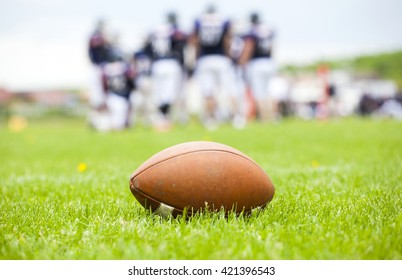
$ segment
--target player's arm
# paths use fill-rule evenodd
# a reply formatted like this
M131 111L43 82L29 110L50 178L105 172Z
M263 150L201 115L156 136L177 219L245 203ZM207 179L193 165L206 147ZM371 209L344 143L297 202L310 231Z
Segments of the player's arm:
M179 62L182 67L184 67L185 62L184 61L184 51L188 40L187 35L182 32L178 30L173 34L172 39L172 49L174 58L176 58Z
M244 66L251 58L253 51L255 48L255 41L251 36L247 36L244 40L244 47L241 54L239 58L239 65Z
M143 51L145 54L146 55L153 60L154 58L154 54L152 46L152 42L151 35L149 35L145 41L143 47Z
M93 48L91 44L91 41L88 45L88 53L91 63L95 63L94 52Z
M125 73L128 87L130 92L136 89L136 78L137 74L135 69L129 65L128 64L127 71Z
M188 39L188 44L194 48L195 50L196 57L198 57L200 53L200 47L199 30L199 23L200 22L196 21L195 26L193 31L190 35Z
M92 37L91 37L88 43L88 53L91 63L96 64L98 64L99 63L98 58L96 54L96 52L99 52L99 47L96 43L94 38Z
M225 28L223 38L223 44L224 52L226 56L230 57L230 49L232 41L232 30L231 25L228 21L225 25Z

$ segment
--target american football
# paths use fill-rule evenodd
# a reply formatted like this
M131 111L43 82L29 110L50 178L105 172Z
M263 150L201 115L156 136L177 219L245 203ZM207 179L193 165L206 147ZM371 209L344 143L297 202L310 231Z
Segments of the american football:
M135 170L130 179L130 188L132 193L142 206L161 216L171 215L175 216L183 214L184 208L190 214L207 209L211 211L217 211L224 210L227 215L231 211L238 213L250 213L253 209L265 207L272 199L274 195L274 186L270 178L256 162L243 153L229 146L214 142L202 141L195 141L176 145L161 151L150 158Z

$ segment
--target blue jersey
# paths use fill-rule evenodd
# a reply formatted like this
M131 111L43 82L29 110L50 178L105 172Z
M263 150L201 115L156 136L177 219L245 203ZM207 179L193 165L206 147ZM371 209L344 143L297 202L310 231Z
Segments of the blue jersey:
M151 72L151 59L149 55L144 51L140 50L142 51L139 51L135 52L133 57L134 59L134 67L135 71L138 76L149 76Z
M180 30L176 26L172 26L173 30L171 38L172 40L172 46L173 56L183 67L184 65L184 52L187 42L188 36Z
M89 42L89 49L88 51L91 62L98 65L106 62L108 58L109 45L106 40L102 33L98 32L94 32L91 36Z
M272 54L272 48L274 36L275 34L273 30L266 25L262 24L261 24L254 26L251 30L245 37L254 41L254 47L251 58L260 58L264 57L266 58L270 58Z
M134 88L134 76L130 68L125 62L121 61L114 61L116 62L106 63L103 68L103 81L105 90L118 95L124 97L128 99L131 93Z
M219 54L224 55L225 53L224 38L228 35L230 27L230 22L222 19L218 15L214 14L204 14L200 19L196 20L195 25L195 32L198 37L199 41L200 51L200 55Z
M155 32L151 34L148 40L147 44L145 48L146 53L151 57L153 61L161 59L175 59L182 63L183 59L183 53L186 40L186 36L176 27L169 24L165 24L158 27Z

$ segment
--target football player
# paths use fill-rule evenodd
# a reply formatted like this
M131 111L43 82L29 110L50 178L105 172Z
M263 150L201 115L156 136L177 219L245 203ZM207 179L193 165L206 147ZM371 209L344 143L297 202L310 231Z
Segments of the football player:
M106 95L106 103L110 119L110 128L114 130L121 130L129 127L130 123L131 108L130 97L135 85L134 83L135 75L127 62L125 62L121 52L116 48L110 50L108 62L104 65L103 74L103 84Z
M144 125L148 126L153 124L156 110L154 102L152 99L151 90L151 58L142 48L134 53L131 63L132 70L134 71L136 76L135 81L136 89L135 94L132 94L132 102L134 109L134 122L138 122L141 121Z
M152 59L151 76L151 87L152 93L156 101L158 108L160 117L156 124L156 128L162 131L167 130L171 127L172 121L171 111L172 105L176 100L181 89L183 72L182 68L183 58L183 50L186 40L186 35L177 27L176 16L174 13L169 13L167 17L167 22L158 26L155 31L150 34L145 49L147 53Z
M275 35L274 30L267 25L261 22L259 15L253 12L250 16L250 20L251 26L249 31L244 38L244 50L240 59L240 64L244 65L246 69L246 77L247 83L251 90L255 103L256 101L257 119L264 120L272 119L274 116L273 112L277 112L277 102L274 97L269 94L269 81L276 71L276 67L272 57L272 51Z
M197 55L195 78L199 85L200 90L205 100L205 116L203 116L204 125L208 128L216 128L219 122L226 117L225 107L228 103L228 98L234 77L234 73L230 57L231 31L231 25L230 21L223 18L217 13L214 6L209 6L204 14L199 17L195 22L194 30L191 38L191 42L195 47Z
M106 25L105 21L101 19L97 23L94 31L89 38L88 49L88 53L91 64L89 84L88 100L90 107L88 118L88 122L91 127L97 130L108 130L110 126L109 121L110 123L106 105L106 93L104 90L102 82L103 68L104 64L107 62L110 46L109 37L106 31Z
M102 69L103 65L107 62L108 54L110 46L108 37L106 33L106 25L104 20L99 20L94 31L91 35L89 40L88 51L89 56L92 68L91 71L91 78L89 92L89 102L92 110L101 111L105 109L105 94L102 87Z
M239 60L243 51L244 45L243 34L239 24L238 24L232 29L234 30L233 35L232 41L230 49L230 55L233 63L235 80L232 84L232 89L231 89L233 109L232 115L233 115L232 125L236 128L240 129L245 127L247 123L247 114L249 110L247 100L243 66L239 64Z

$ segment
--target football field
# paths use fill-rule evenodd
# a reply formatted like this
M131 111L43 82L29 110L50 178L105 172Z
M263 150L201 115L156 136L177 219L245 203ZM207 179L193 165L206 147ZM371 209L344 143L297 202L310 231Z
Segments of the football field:
M253 123L239 131L227 125L216 131L208 131L196 123L183 127L178 126L168 133L159 133L149 128L135 127L123 132L99 133L90 130L83 120L45 120L29 122L22 131L14 131L5 124L0 124L0 259L163 259L276 259L280 260L353 259L402 259L402 123L392 120L351 118L322 121L287 120L276 124ZM216 141L233 147L252 157L270 176L276 188L274 199L264 210L249 217L230 215L226 217L221 213L202 213L189 218L163 219L148 212L136 201L129 189L129 177L138 166L156 152L173 145L194 140Z

